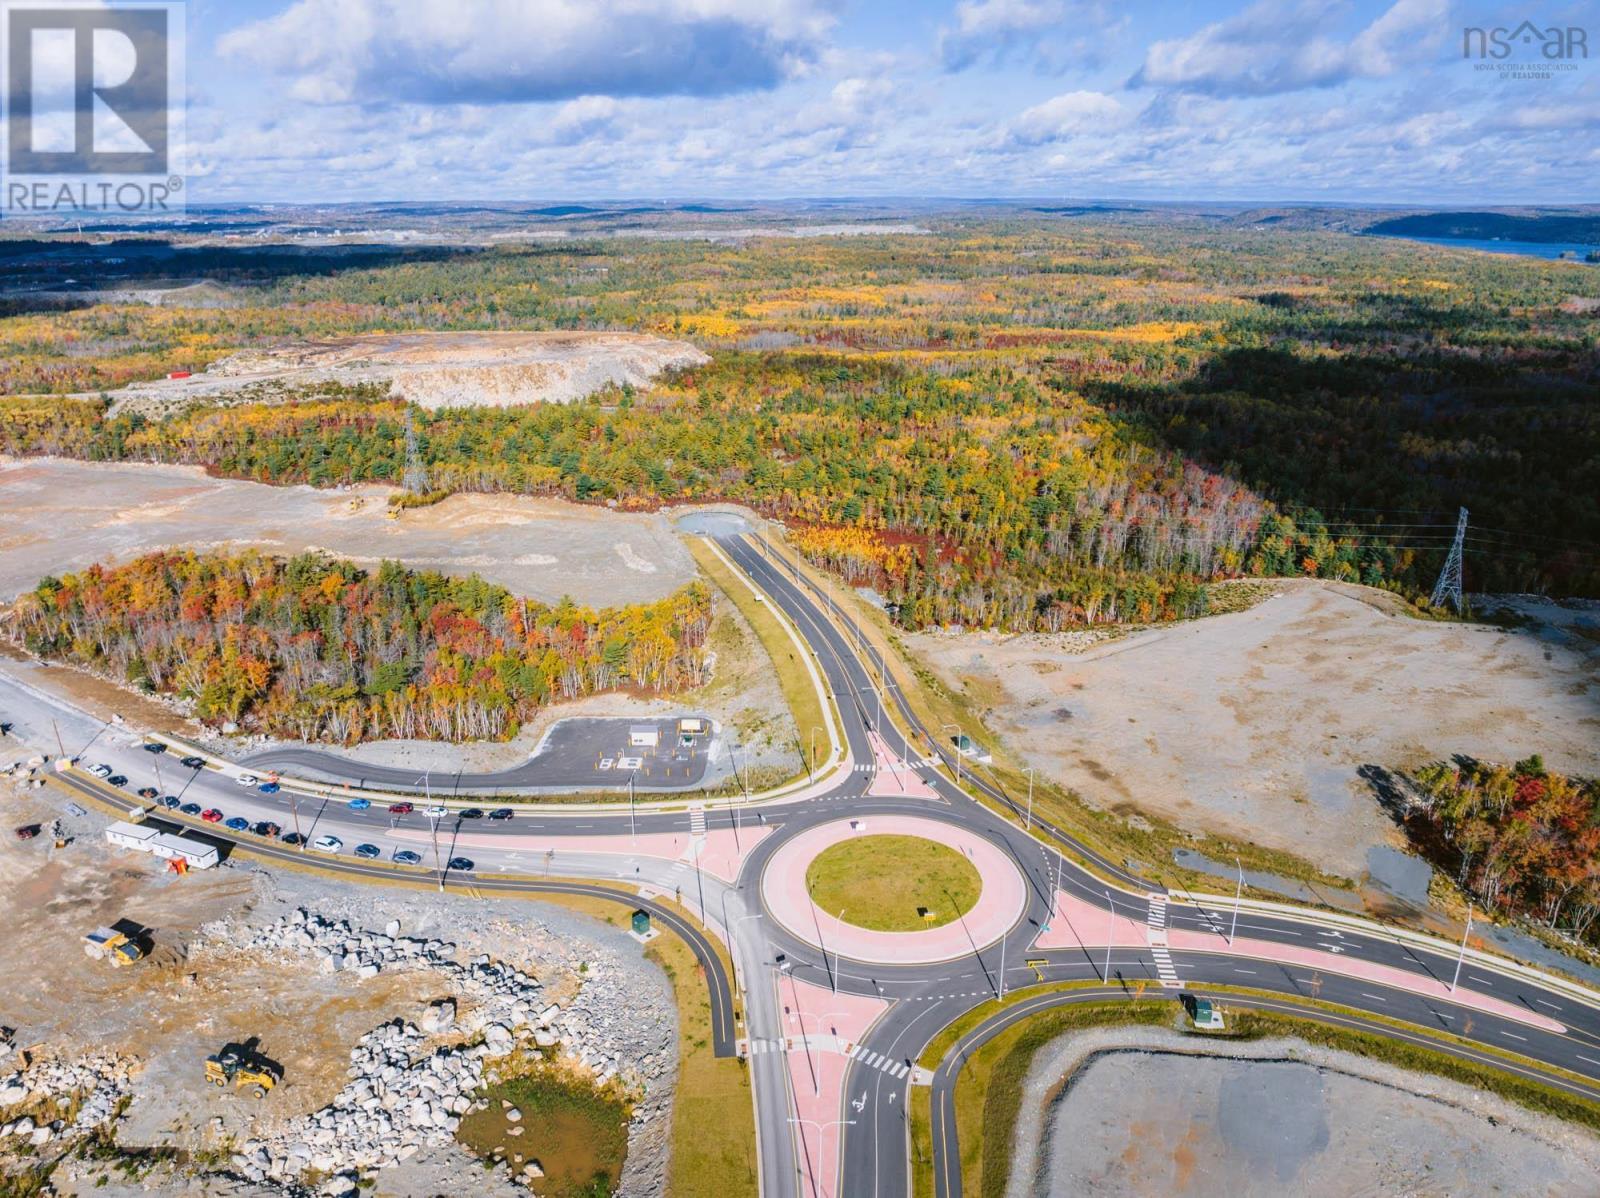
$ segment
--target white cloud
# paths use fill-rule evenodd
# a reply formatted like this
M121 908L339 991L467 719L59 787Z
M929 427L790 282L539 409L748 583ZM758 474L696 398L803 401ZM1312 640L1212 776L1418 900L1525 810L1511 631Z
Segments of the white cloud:
M1054 97L1023 112L1012 126L1011 137L1015 142L1025 145L1038 145L1062 140L1088 132L1104 132L1123 124L1128 116L1127 109L1113 97L1101 92L1079 90Z
M952 72L1007 59L1022 59L1045 71L1061 71L1072 65L1088 65L1099 61L1103 37L1115 24L1106 6L1096 0L961 0L954 9L955 23L939 29L938 54L944 69Z
M1435 46L1445 32L1449 0L1399 0L1348 42L1326 36L1321 30L1338 11L1314 0L1263 0L1235 16L1206 26L1189 37L1152 42L1131 85L1165 87L1233 95L1266 95L1336 85L1354 78L1381 78L1394 74L1402 62Z
M572 99L590 95L638 96L715 95L772 87L801 71L818 54L833 17L818 0L455 0L448 4L419 0L297 0L282 12L225 34L217 44L222 55L251 62L292 80L290 96L308 103L501 103Z

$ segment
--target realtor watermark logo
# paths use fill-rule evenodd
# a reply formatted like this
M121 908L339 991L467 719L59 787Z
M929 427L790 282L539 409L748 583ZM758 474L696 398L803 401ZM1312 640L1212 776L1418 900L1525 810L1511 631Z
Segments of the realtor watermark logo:
M1577 72L1579 64L1589 59L1588 29L1580 26L1542 26L1529 19L1514 27L1467 27L1463 29L1462 57L1473 62L1476 72L1492 73L1502 79L1550 79Z
M184 4L177 0L0 0L0 98L4 104L0 215L172 215L183 208Z

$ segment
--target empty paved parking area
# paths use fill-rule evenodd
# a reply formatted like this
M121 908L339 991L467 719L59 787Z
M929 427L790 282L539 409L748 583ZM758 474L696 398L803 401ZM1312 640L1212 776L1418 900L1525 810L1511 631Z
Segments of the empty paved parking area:
M703 730L693 735L680 731L680 717L663 719L577 718L563 720L554 725L538 747L528 766L540 786L598 787L627 786L630 775L638 789L697 787L705 776L713 729L710 719L699 719Z

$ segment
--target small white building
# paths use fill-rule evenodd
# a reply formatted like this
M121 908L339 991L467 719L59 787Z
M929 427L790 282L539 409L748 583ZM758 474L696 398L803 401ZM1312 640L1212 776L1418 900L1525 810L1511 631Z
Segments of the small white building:
M630 747L655 749L660 743L660 731L657 725L635 725L630 728L629 737Z
M121 821L109 825L106 829L106 838L112 844L118 847L144 852L166 860L182 860L192 869L206 869L218 865L220 859L216 848L206 843L159 831L153 827Z

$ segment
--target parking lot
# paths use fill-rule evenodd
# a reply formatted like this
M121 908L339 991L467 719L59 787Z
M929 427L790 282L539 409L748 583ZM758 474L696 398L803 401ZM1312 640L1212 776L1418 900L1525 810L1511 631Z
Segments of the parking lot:
M505 770L432 774L430 783L418 769L370 764L317 748L275 748L247 757L241 763L258 773L277 771L296 776L415 793L430 791L440 796L553 790L626 789L631 777L637 790L669 791L693 789L705 781L717 738L717 725L707 717L685 715L661 718L577 717L555 723L528 760Z
M626 786L631 775L636 787L653 789L697 786L704 777L715 725L701 716L663 719L567 719L554 725L533 754L529 771L542 786Z

